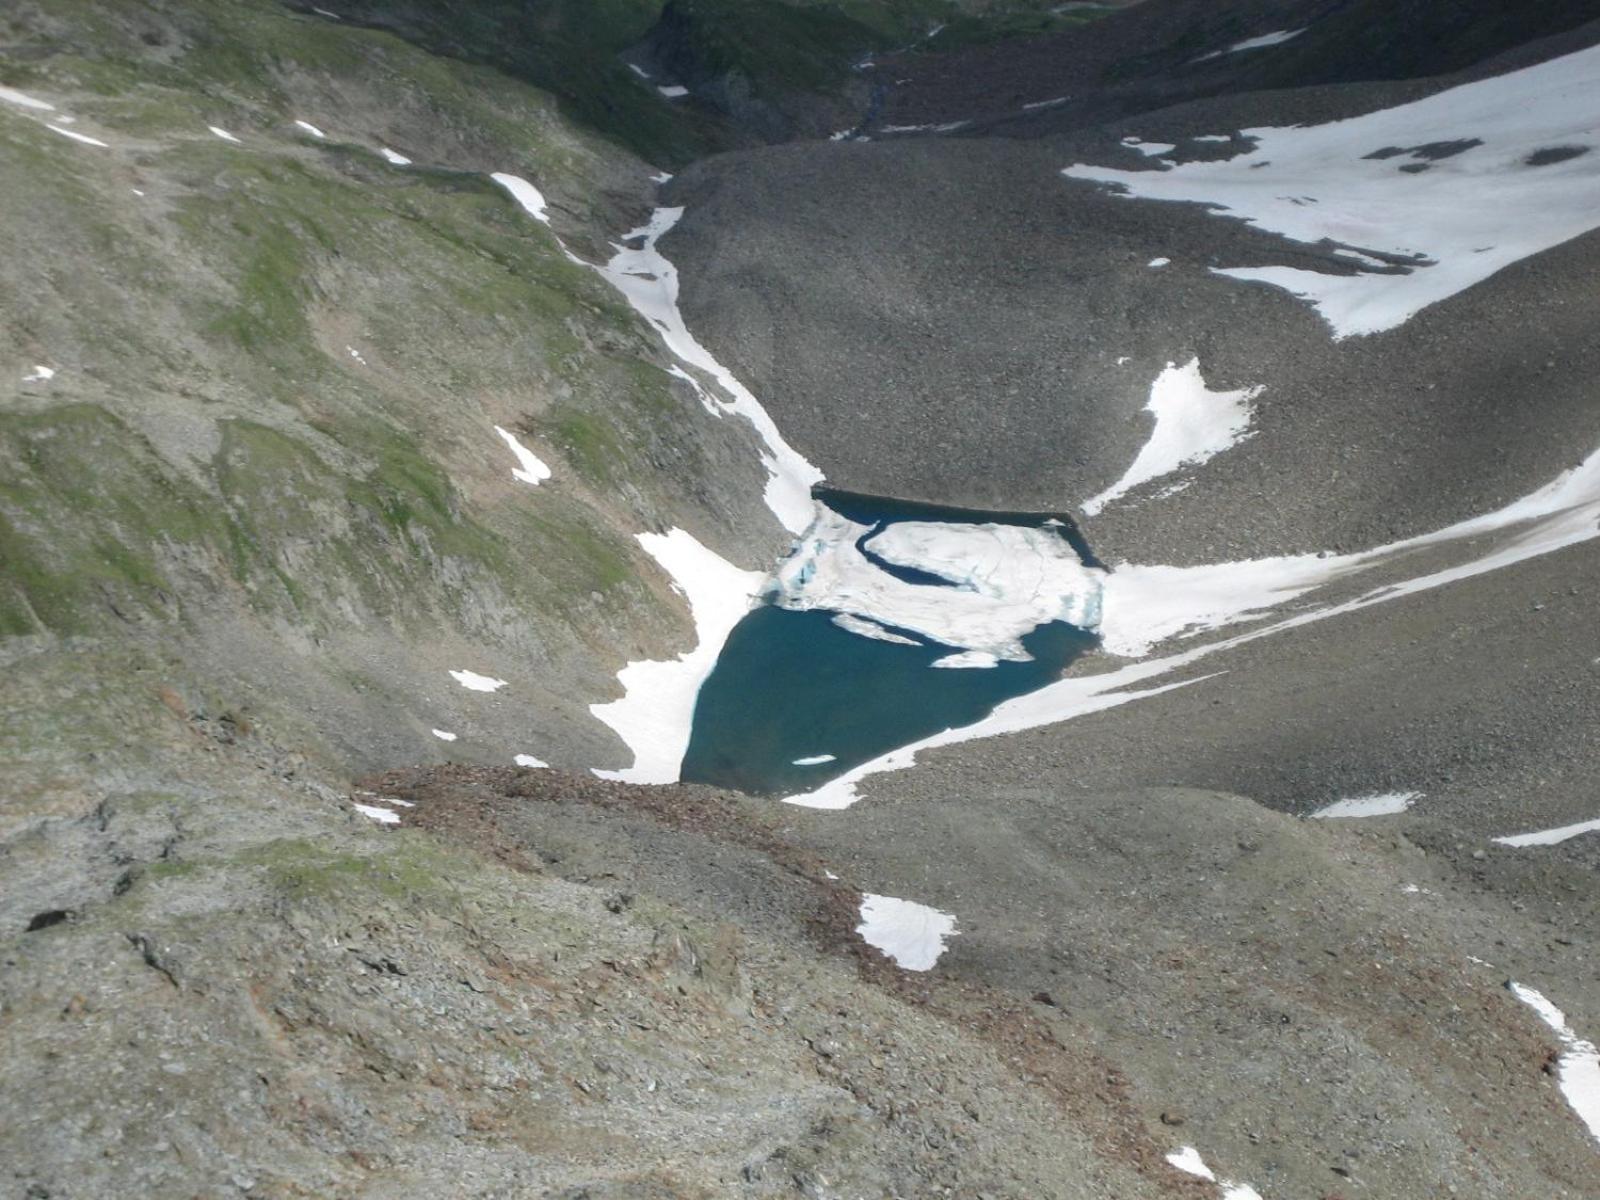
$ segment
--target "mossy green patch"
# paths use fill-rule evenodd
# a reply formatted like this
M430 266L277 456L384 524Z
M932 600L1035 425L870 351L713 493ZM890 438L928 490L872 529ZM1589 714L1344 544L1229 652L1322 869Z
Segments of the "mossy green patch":
M162 562L176 545L215 542L221 523L201 492L166 475L148 445L114 415L95 405L77 403L37 413L0 415L0 560L5 585L0 586L0 627L11 633L36 632L39 625L57 634L88 631L112 613L129 619L141 613L164 613L175 598Z

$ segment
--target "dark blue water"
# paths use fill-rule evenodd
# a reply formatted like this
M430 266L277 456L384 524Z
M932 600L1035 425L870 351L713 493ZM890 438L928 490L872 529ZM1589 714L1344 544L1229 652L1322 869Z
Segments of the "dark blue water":
M681 778L761 794L787 794L809 790L863 762L941 730L978 721L1005 699L1030 692L1056 679L1064 668L1097 643L1093 634L1060 622L1039 627L1022 640L1034 661L977 669L932 669L931 663L956 651L942 644L902 645L859 636L833 625L831 611L792 612L767 604L755 609L734 629L698 697L690 743L682 767ZM821 491L818 496L845 517L874 527L905 520L1042 526L1055 517L1058 530L1090 565L1097 565L1071 520L1056 515L979 512ZM879 565L910 582L952 587L942 578L875 560ZM794 759L833 754L835 762L797 767Z

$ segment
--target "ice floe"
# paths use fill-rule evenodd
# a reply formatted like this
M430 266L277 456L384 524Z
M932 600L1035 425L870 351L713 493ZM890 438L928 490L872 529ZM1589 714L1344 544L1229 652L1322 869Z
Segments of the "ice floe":
M528 215L547 225L550 223L547 211L547 203L542 193L535 185L520 177L505 173L494 173L489 177L502 187L512 196Z
M512 471L513 478L537 487L542 481L552 478L551 468L520 443L511 432L499 426L495 426L495 432L501 437L518 460L519 466Z
M55 111L54 105L12 88L0 86L0 100L23 107L39 111Z
M1151 413L1155 423L1150 436L1125 474L1109 488L1082 505L1084 513L1093 515L1141 484L1186 467L1199 466L1249 436L1253 402L1263 389L1258 386L1229 391L1208 390L1197 357L1181 367L1170 362L1153 383L1144 411ZM1167 260L1157 260L1151 266L1164 264Z
M774 577L773 603L790 611L832 611L911 632L961 651L973 651L1009 661L1030 661L1020 638L1043 624L1056 620L1091 629L1098 623L1102 573L1083 564L1069 542L1054 529L1008 525L897 521L876 532L818 503L815 520ZM951 585L909 582L872 561L867 552L887 563L934 575ZM971 661L946 665L977 665Z
M924 644L918 640L895 633L876 622L848 613L838 613L832 617L832 623L845 631L872 639L892 643L916 646Z
M212 125L207 127L215 137L228 142L236 144L241 144L241 140L236 136L227 130L215 125Z
M362 814L374 820L384 824L398 824L400 819L399 814L387 808L353 802L354 808Z
M949 669L984 669L996 667L1000 661L994 653L986 651L965 651L940 657L929 665L934 668Z
M46 126L56 133L83 144L103 148L108 148L108 144L101 140L64 127L58 123L51 123Z
M1322 125L1254 128L1242 131L1255 144L1226 161L1192 162L1157 171L1129 171L1081 164L1065 168L1067 176L1120 185L1130 198L1204 203L1222 216L1244 220L1303 244L1327 244L1395 258L1408 269L1335 274L1288 266L1223 268L1222 275L1279 286L1313 305L1338 339L1396 328L1422 309L1486 279L1510 264L1600 226L1600 63L1600 45L1526 68L1453 88L1405 105Z
M317 139L322 140L326 139L326 134L318 127L303 120L296 119L294 122L295 126Z
M867 943L882 952L904 970L927 971L933 968L944 951L946 939L957 935L956 917L925 905L889 896L864 894L860 906L861 922L855 930Z
M811 487L822 480L822 473L791 448L755 396L704 348L687 328L678 306L679 279L676 267L660 253L656 243L681 220L683 208L657 208L648 223L626 235L613 258L599 270L660 335L670 352L686 365L707 374L729 398L716 401L720 411L736 413L751 422L767 447L761 458L769 476L765 492L766 503L787 529L797 534L807 527L812 517Z
M1569 1027L1563 1012L1538 991L1512 980L1507 986L1517 998L1531 1007L1556 1034L1564 1050L1558 1065L1559 1085L1570 1106L1583 1122L1594 1139L1600 1143L1600 1052L1592 1042L1579 1038Z
M30 372L22 377L21 382L26 383L46 382L52 379L56 373L54 369L46 365L36 364Z
M458 736L456 733L435 728L430 731L438 739L448 742L454 742Z
M548 768L549 764L541 760L534 756L526 754L517 754L513 759L516 766L528 768Z
M665 534L641 533L637 539L686 597L695 629L696 645L673 660L631 662L617 674L625 694L618 700L590 706L591 713L615 732L634 754L633 766L619 771L594 771L599 777L635 783L675 783L690 737L695 701L700 687L712 669L730 632L750 607L763 582L761 573L734 567L681 528Z
M448 672L457 683L465 689L482 692L492 693L507 685L507 681L479 674L470 670L452 670Z
M1367 795L1342 799L1310 814L1314 819L1330 819L1363 818L1398 814L1407 811L1422 794L1416 790Z
M1597 819L1546 830L1494 838L1493 842L1513 847L1544 846L1555 845L1587 833L1600 832L1600 819Z
M402 166L412 165L412 160L388 147L381 147L380 152L387 162L393 165Z
M832 754L820 754L792 760L792 765L799 766L809 766L820 765L836 761L836 756Z

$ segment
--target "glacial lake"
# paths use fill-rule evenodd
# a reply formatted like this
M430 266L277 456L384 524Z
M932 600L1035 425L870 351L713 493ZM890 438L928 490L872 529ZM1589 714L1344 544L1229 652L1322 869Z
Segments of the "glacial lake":
M1002 701L1046 685L1097 642L1099 564L1068 516L982 512L819 490L819 519L778 572L764 600L737 624L699 693L681 778L768 796L809 791L865 761L944 729L978 721Z

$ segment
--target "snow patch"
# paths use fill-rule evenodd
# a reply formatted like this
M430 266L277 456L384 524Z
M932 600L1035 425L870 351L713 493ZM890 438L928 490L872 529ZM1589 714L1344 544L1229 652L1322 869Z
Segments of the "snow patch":
M1218 1184L1223 1200L1261 1200L1260 1196L1251 1186L1224 1179L1220 1181L1194 1146L1183 1146L1177 1151L1166 1155L1166 1161L1176 1169L1192 1176Z
M625 694L618 700L589 707L592 714L615 732L635 755L632 767L617 771L594 771L598 777L636 783L668 783L677 781L691 731L695 701L702 683L712 670L730 632L748 610L762 583L762 573L737 569L683 530L675 528L666 534L640 533L637 539L685 595L696 632L696 646L670 661L632 661L618 673Z
M384 824L398 824L400 818L398 814L387 808L357 803L353 803L354 808L362 814L374 820Z
M1312 304L1338 338L1380 332L1534 254L1600 227L1600 70L1600 45L1516 71L1462 85L1409 104L1323 125L1245 129L1251 149L1224 161L1186 163L1160 171L1130 171L1079 164L1065 169L1066 176L1120 185L1129 198L1205 203L1227 217L1243 220L1302 244L1324 243L1399 258L1409 269L1339 275L1286 266L1226 268L1221 273L1237 279L1273 284ZM1588 153L1540 162L1537 151L1569 146L1590 148Z
M435 728L430 731L435 737L447 742L454 742L458 735L452 732L442 730Z
M1159 268L1167 266L1171 263L1171 259L1167 257L1158 257L1149 261L1147 266L1151 268Z
M1569 1104L1581 1119L1594 1139L1600 1143L1600 1052L1592 1042L1579 1038L1570 1028L1562 1011L1536 990L1513 981L1507 985L1517 998L1531 1007L1556 1034L1564 1049L1558 1065L1559 1085Z
M1282 44L1299 36L1306 31L1306 26L1297 29L1276 31L1240 41L1220 50L1199 57L1190 61L1197 63L1211 60L1233 54Z
M364 357L355 347L347 345L346 349L350 357L359 364L364 366L368 365Z
M1581 835L1592 832L1600 832L1600 819L1524 834L1493 838L1494 842L1513 847L1543 846L1556 845Z
M932 969L944 951L946 938L957 935L955 916L915 902L888 896L864 894L860 907L861 922L855 930L867 943L882 952L904 970L925 971Z
M512 196L528 215L545 224L550 224L547 212L547 203L541 191L525 179L506 173L494 173L489 177Z
M1103 492L1084 503L1083 512L1095 516L1109 504L1141 484L1186 467L1199 466L1249 436L1253 401L1263 390L1259 386L1230 391L1210 391L1206 386L1197 357L1181 368L1170 362L1153 383L1145 410L1153 415L1155 424L1149 438L1123 477ZM1168 261L1157 259L1152 266Z
M729 398L717 401L718 411L736 413L748 419L767 446L761 458L769 476L765 492L766 504L789 531L797 534L807 528L812 516L811 487L823 479L822 473L790 447L756 397L708 352L688 330L677 304L679 281L676 267L659 252L656 243L680 221L683 208L657 208L648 223L626 235L613 258L603 267L597 268L660 335L669 350L686 365L710 376Z
M1311 814L1313 819L1332 819L1363 818L1399 814L1407 811L1422 794L1416 791L1404 791L1345 798L1324 807Z
M832 754L820 754L792 760L792 765L801 766L810 766L823 764L836 761L836 756Z
M1058 106L1067 102L1068 96L1059 97L1036 102L1026 103L1022 106L1023 111L1031 111Z
M25 383L46 382L52 379L56 373L54 369L46 365L36 364L31 372L22 377L21 382Z
M465 689L482 692L492 693L507 685L507 681L479 674L472 671L464 670L452 670L448 672L457 683Z
M55 111L55 106L49 103L12 88L0 86L0 100L23 107L39 111Z
M325 140L326 134L318 127L303 120L296 119L294 122L295 126L319 140Z
M1215 1175L1206 1164L1196 1148L1191 1146L1183 1146L1177 1151L1166 1155L1167 1162L1182 1172L1210 1181L1215 1181Z
M207 127L211 133L218 138L225 141L236 144L242 144L240 139L227 130L217 126L212 125Z
M59 124L53 123L46 127L61 135L81 143L102 148L109 148L106 142L64 127Z
M548 768L549 764L531 755L525 754L517 754L513 759L516 766L528 768Z
M1145 142L1138 138L1130 136L1123 138L1121 144L1125 147L1136 150L1147 157L1159 156L1173 152L1177 149L1176 144L1151 142Z
M381 154L391 165L404 166L412 165L411 159L387 147L383 147L379 149Z
M520 443L511 432L499 426L495 426L495 432L501 437L518 460L519 466L511 471L514 479L536 486L552 476L551 468Z
M667 85L665 86L658 86L657 90L664 97L670 99L680 98L689 94L689 89L681 85Z

